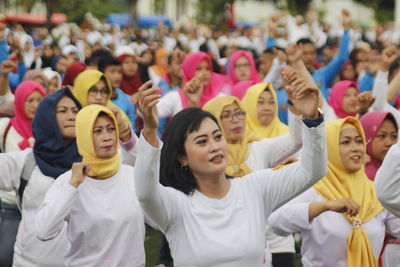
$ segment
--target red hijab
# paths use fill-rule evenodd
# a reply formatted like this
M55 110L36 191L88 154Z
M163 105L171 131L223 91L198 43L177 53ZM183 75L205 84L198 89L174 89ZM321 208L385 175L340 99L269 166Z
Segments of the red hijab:
M261 82L256 68L254 59L252 55L248 52L243 50L240 50L233 53L229 60L228 76L229 76L233 84L240 82L236 76L235 73L235 64L237 60L241 57L245 57L248 61L250 66L250 75L249 80L253 81L257 83Z
M133 76L127 76L123 73L123 78L121 82L120 89L125 93L129 95L132 95L136 93L141 85L143 84L140 77L139 73L139 69L138 72ZM122 54L118 56L118 60L123 64L123 63L127 57L131 57L129 56L135 57L134 55L126 54Z
M381 166L382 162L374 157L372 149L372 142L383 123L386 118L391 117L397 129L398 127L396 121L391 113L387 112L379 111L373 111L366 114L362 117L360 121L364 130L366 138L367 144L367 154L371 157L371 162L366 166L365 171L367 175L370 180L374 181L376 173Z
M31 119L28 118L25 113L25 103L30 94L34 92L34 91L38 91L44 98L45 94L45 91L41 85L35 81L30 80L28 81L24 81L18 85L15 91L15 97L14 104L15 116L11 120L11 124L18 134L23 137L23 141L18 144L21 150L27 149L30 145L28 140L32 137Z
M62 85L63 87L67 85L69 85L73 87L76 77L87 68L87 65L81 62L77 61L78 62L75 62L68 67L65 74L63 78Z
M184 84L188 82L195 77L197 66L204 60L206 60L212 73L211 78L209 84L204 87L202 95L200 99L200 108L208 101L216 96L221 92L226 92L224 93L230 94L231 88L231 84L229 80L226 76L215 73L213 71L212 65L210 57L206 53L202 52L195 52L187 55L184 60L181 67L182 69ZM182 89L177 92L179 92L181 99L183 107L184 108L188 107L188 102L187 98Z
M353 81L343 80L345 81L340 81L338 82L332 87L329 99L329 104L334 110L336 115L340 118L344 118L348 116L352 116L355 117L357 113L347 113L342 109L343 99L345 94L350 87L354 87L357 91L358 93L360 92L357 83Z

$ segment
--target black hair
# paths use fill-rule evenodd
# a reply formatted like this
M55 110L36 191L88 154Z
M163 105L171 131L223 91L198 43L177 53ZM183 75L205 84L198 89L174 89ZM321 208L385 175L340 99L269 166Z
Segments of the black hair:
M98 66L98 63L102 57L108 56L112 56L111 52L109 50L105 49L98 49L94 51L93 51L90 56L86 61L87 65L91 65Z
M100 59L98 63L98 70L104 73L104 72L108 66L121 66L121 62L116 58L112 56L105 56L101 58Z
M97 118L100 117L107 117L111 119L114 123L115 125L115 122L111 116L105 112L104 111L100 111L97 117Z
M264 50L263 53L264 54L274 54L273 48L268 48Z
M184 146L186 138L189 134L199 129L204 119L209 118L213 120L218 125L217 119L210 113L199 108L186 108L175 115L170 122L164 132L162 139L164 144L161 151L160 168L160 183L166 186L168 186L180 191L187 195L191 195L198 186L196 180L189 167L182 167L179 159L187 155Z
M397 132L398 130L398 126L395 118L392 113L388 113L385 118L384 121L389 120L387 121L391 121L394 125L396 129Z
M296 43L297 44L314 44L311 39L307 38L301 38L303 39L299 39Z

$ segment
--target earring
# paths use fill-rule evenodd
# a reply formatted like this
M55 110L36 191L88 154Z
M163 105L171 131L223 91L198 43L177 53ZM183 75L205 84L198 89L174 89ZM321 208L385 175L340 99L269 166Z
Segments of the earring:
M188 169L188 166L186 165L181 164L181 168L185 171L189 170Z

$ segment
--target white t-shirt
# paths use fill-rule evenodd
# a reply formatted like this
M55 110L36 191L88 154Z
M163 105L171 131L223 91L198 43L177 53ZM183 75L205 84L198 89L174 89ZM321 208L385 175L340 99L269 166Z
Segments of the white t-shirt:
M69 184L71 177L71 171L66 172L57 179L47 193L45 198L39 209L36 221L36 233L39 238L45 240L57 237L65 222L68 222L67 233L68 239L71 243L71 248L65 257L65 265L78 267L85 266L145 266L144 241L145 231L143 214L136 196L133 172L133 167L126 165L121 165L119 171L112 177L105 179L93 179L87 176L78 189Z
M0 105L12 103L14 102L14 96L9 90L5 95L1 96L0 97Z
M170 244L171 251L175 266L180 267L188 266L193 267L201 266L236 267L250 266L255 267L263 266L265 243L265 231L266 219L272 211L309 187L325 175L327 168L324 133L324 126L320 125L316 128L303 127L303 141L302 158L308 159L275 171L270 169L254 172L244 177L230 180L230 188L227 194L221 199L212 199L195 190L194 195L187 195L170 187L164 187L159 184L159 165L162 142L157 149L152 146L141 136L138 144L140 152L135 166L136 188L140 203L146 214L155 225L164 232Z

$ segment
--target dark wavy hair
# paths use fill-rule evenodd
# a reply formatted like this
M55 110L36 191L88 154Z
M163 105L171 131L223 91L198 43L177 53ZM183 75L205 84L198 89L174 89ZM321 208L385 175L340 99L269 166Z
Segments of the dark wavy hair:
M174 188L188 195L192 194L197 187L196 180L189 167L182 167L179 159L186 156L186 153L184 145L188 135L193 132L199 130L200 126L204 119L209 118L213 120L219 127L217 119L210 113L199 108L186 108L175 115L170 122L165 130L162 138L163 142L163 147L161 151L160 168L160 184Z

